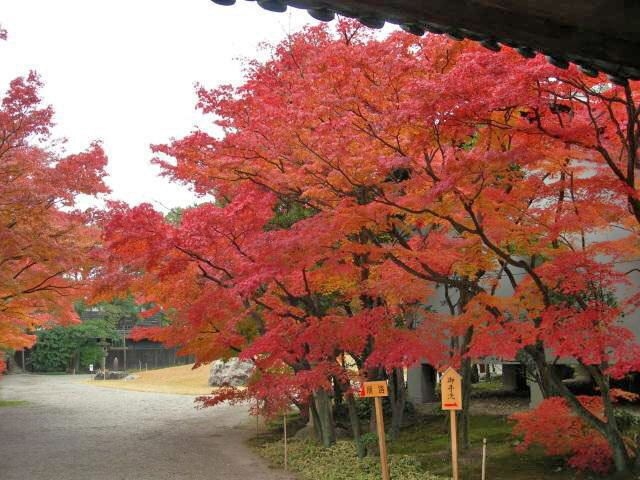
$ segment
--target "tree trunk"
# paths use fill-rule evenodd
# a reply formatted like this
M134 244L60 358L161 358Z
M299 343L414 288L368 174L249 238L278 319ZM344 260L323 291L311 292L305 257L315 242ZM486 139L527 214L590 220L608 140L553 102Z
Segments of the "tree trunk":
M371 403L371 407L369 423L369 432L377 435L377 422L376 415L373 402L374 399L370 399ZM368 456L379 456L380 454L378 441L374 442L367 442L366 447L366 451Z
M357 451L358 458L363 459L366 455L366 446L362 443L361 435L360 420L358 416L356 402L354 397L352 393L348 393L346 396L346 400L350 422L352 429L353 437L354 441Z
M310 400L306 402L302 401L297 401L294 399L293 401L294 405L298 408L301 420L303 420L305 425L309 422L310 418Z
M461 339L460 351L464 355L462 361L461 367L462 383L462 409L458 415L458 436L460 448L463 452L470 448L469 428L470 422L470 412L469 412L473 378L473 371L476 367L472 363L470 358L466 355L473 337L473 327L469 327ZM461 304L465 305L469 298L467 293L463 297L461 294Z
M332 413L331 400L327 391L323 390L317 390L314 394L314 400L318 416L318 420L322 443L325 447L329 447L335 444L336 439Z
M632 466L623 438L619 430L615 416L613 405L610 395L610 390L609 379L596 367L587 367L599 388L603 402L604 411L606 422L605 435L612 449L613 458L615 467L618 473L630 473Z
M470 448L469 428L470 426L470 412L469 412L472 381L472 368L475 367L471 364L471 360L467 357L462 360L462 409L459 413L458 417L459 439L459 443L461 450L465 451Z
M333 401L335 406L338 407L337 406L342 404L344 399L343 391L343 387L335 376L332 377L333 391Z
M588 411L562 381L553 365L547 364L544 349L540 344L526 349L534 360L543 381L550 386L553 391L566 400L568 405L575 414L605 437L612 451L613 460L616 472L620 474L628 474L632 468L632 463L627 451L623 438L618 428L609 394L609 384L608 380L597 367L584 365L590 373L600 389L601 397L603 401L605 422Z
M391 411L392 415L391 422L391 426L389 436L391 441L397 440L403 422L407 393L405 386L404 373L401 368L396 368L391 372L390 379L390 386L389 384Z
M366 375L367 381L380 381L385 379L385 373L383 368L379 367L372 367L367 370ZM376 414L373 405L373 399L371 399L371 405L372 407L370 412L369 427L369 432L376 433L377 429ZM367 454L370 456L378 456L379 452L378 443L369 442L367 445Z
M554 396L558 396L560 392L556 392L552 385L548 377L540 368L534 360L533 367L535 369L532 373L533 379L540 389L543 400Z
M310 397L309 408L311 413L311 417L313 424L315 434L317 442L322 440L322 434L320 418L318 411L316 407L315 400L313 396Z
M607 434L605 435L612 450L613 459L616 472L620 474L630 474L632 470L632 463L621 435L615 422L611 423L607 422Z

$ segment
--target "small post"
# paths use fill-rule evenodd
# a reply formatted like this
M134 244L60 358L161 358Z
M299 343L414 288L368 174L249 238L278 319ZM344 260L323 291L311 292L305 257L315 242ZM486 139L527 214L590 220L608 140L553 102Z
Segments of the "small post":
M482 480L486 480L486 459L487 439L483 437L482 461Z
M459 480L458 469L458 456L457 435L456 412L455 410L450 410L451 437L452 455L452 466L453 480Z
M260 436L259 435L259 402L260 401L256 400L256 437Z
M283 419L284 427L284 470L287 471L288 467L288 454L287 433L287 415L285 411Z
M148 363L145 362L145 371L148 372Z
M382 405L382 397L375 397L374 399L376 416L376 424L379 443L380 457L382 473L382 480L390 480L386 446L386 442L384 424Z

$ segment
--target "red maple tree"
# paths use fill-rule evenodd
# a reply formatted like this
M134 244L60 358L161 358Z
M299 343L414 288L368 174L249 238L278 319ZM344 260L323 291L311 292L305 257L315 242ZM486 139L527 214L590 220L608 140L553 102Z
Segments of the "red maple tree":
M340 22L335 33L323 27L310 28L276 47L270 62L251 65L246 82L240 88L199 89L199 109L211 116L224 135L215 138L201 131L155 149L167 175L216 196L218 205L204 205L188 210L179 225L169 225L148 207L114 210L107 228L107 247L116 261L106 279L139 291L166 309L175 308L172 327L154 336L182 344L203 362L236 352L255 361L260 373L245 393L226 391L212 402L235 395L270 400L276 410L290 400L325 412L327 391L339 384L349 391L351 373L335 361L348 352L362 374L396 376L397 369L425 358L433 364L469 362L488 355L511 359L524 354L534 368L545 396L561 395L568 406L607 441L617 470L629 469L629 452L618 429L609 395L609 378L638 369L638 342L619 319L635 300L620 287L629 281L617 265L637 256L637 220L634 169L637 156L638 109L635 105L636 85L614 86L602 78L587 79L572 68L563 73L539 59L526 61L510 49L497 56L473 44L429 36L421 40L400 33L377 41L352 22ZM559 357L570 357L587 369L600 390L603 415L594 415L560 380L552 363ZM619 227L630 233L613 241L607 232Z
M42 84L36 74L32 73L26 77L13 79L0 107L0 175L3 180L0 185L0 348L5 349L22 349L31 346L35 339L33 332L36 328L58 322L70 322L77 318L71 303L82 295L83 282L78 280L86 277L94 263L92 254L99 239L99 232L95 226L91 226L91 211L83 212L76 207L76 196L80 194L91 195L106 192L107 188L102 181L106 159L100 144L93 144L85 152L69 155L59 155L51 144L50 130L53 111L50 107L42 106L38 92Z

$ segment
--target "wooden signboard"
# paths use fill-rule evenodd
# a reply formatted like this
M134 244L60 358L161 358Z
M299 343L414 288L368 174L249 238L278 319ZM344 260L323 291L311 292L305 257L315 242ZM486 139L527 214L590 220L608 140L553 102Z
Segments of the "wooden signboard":
M375 406L377 434L378 435L382 475L382 480L390 480L388 461L383 414L382 403L382 397L388 396L388 387L386 381L373 381L371 382L364 382L360 390L360 396L366 398L373 397Z
M462 378L458 372L450 367L443 373L441 380L441 394L442 410L448 410L450 413L451 439L452 450L452 466L453 480L459 480L458 469L457 425L456 424L456 411L462 410Z
M365 398L372 397L384 397L388 396L388 387L386 381L372 381L370 382L364 382L361 388L360 392L360 396Z
M449 367L443 374L441 380L441 390L442 410L462 410L462 377L453 368Z

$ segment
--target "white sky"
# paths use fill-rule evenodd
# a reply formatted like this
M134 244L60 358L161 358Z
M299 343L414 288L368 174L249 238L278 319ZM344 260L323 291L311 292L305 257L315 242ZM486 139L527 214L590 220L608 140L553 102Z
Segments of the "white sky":
M56 135L69 139L67 150L73 152L84 149L94 139L102 140L109 159L109 185L113 191L112 197L133 204L150 201L157 208L191 205L197 200L192 193L157 176L159 169L150 164L149 144L166 142L171 138L184 136L200 123L207 124L195 111L194 83L199 82L208 87L226 83L239 83L242 78L242 57L259 57L258 44L264 40L275 43L313 20L303 10L291 9L285 15L264 11L254 2L239 1L233 7L223 7L205 0L0 0L0 23L8 32L8 41L0 43L0 91L5 92L10 80L33 69L40 74L45 85L42 92L45 102L55 108Z

